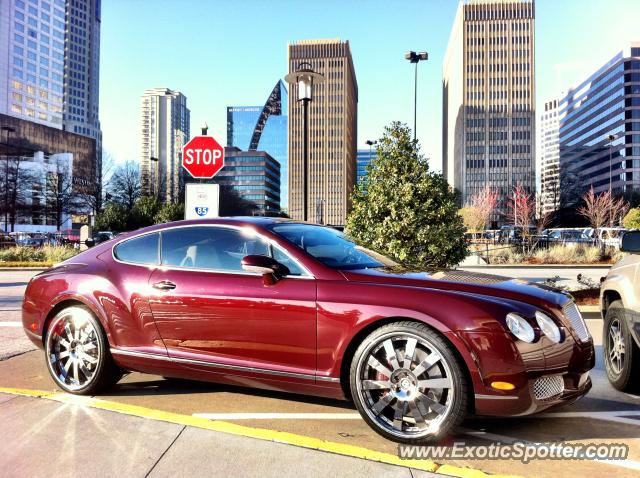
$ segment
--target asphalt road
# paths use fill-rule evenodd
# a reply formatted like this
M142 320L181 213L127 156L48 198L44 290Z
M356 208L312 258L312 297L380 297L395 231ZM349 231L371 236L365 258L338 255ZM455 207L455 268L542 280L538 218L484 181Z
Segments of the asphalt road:
M597 364L591 375L594 385L589 395L573 405L552 413L530 417L503 419L472 418L467 420L455 436L447 440L447 445L457 441L472 445L484 445L498 441L504 443L516 441L537 442L562 441L566 443L627 443L631 449L627 461L596 462L592 461L534 461L527 464L508 460L447 460L448 464L471 467L492 473L548 477L560 474L567 476L637 476L640 471L640 397L617 392L607 382L601 359L601 324L597 314L588 314L587 319L598 349ZM376 435L359 417L351 404L344 402L211 384L172 380L166 380L161 377L132 373L123 379L114 389L100 397L107 400L187 415L193 415L255 427L288 432L389 453L397 454L397 445ZM0 351L6 359L0 362L0 386L51 391L55 388L47 372L42 351L25 352L32 348L19 327L10 325L19 320L19 307L23 288L32 273L26 272L1 272L0 277L0 325L0 341ZM0 421L4 410L0 405Z

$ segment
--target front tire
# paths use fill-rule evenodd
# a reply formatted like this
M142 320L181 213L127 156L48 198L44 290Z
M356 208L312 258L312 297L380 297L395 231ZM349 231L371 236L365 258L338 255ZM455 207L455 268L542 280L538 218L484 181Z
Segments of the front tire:
M640 387L640 351L634 340L628 327L629 321L622 302L618 300L611 303L606 313L603 329L603 349L605 368L610 383L618 390L625 392L631 392L638 391Z
M425 325L413 322L397 322L380 327L366 337L355 352L350 369L350 383L351 393L356 406L365 421L379 434L386 438L397 442L411 444L424 444L436 442L447 435L463 420L467 413L468 393L463 367L452 348L443 337Z
M57 385L66 392L82 395L90 395L114 385L123 375L121 370L115 365L109 351L109 346L101 326L93 314L86 308L82 306L71 306L60 311L50 322L45 336L45 351L48 370Z

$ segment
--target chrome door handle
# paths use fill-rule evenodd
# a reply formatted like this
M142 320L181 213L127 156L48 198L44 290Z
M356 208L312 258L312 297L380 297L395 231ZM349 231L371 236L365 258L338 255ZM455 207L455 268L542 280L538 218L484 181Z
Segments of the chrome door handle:
M152 285L153 288L166 291L175 289L176 288L176 284L170 281L166 280L158 282L157 282Z

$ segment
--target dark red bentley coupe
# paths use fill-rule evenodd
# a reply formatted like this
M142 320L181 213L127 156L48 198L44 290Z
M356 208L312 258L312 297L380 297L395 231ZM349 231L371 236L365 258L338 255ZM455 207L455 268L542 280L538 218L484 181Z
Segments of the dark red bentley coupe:
M117 237L35 276L28 285L23 304L23 325L30 339L45 350L47 367L58 386L71 393L92 394L117 382L127 370L328 397L352 399L366 422L381 435L401 443L428 443L448 434L467 414L509 416L533 413L576 401L592 387L588 372L594 365L594 345L574 301L562 292L502 277L453 271L411 273L383 256L358 245L332 228L280 219L260 218L226 218L217 220L178 222L151 227Z

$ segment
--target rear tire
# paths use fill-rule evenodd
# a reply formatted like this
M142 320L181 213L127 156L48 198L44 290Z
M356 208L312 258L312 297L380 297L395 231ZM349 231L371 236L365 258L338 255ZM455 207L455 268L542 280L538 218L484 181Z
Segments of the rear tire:
M90 310L83 306L71 306L62 310L50 321L45 338L45 354L48 370L57 386L69 393L83 395L91 395L115 385L123 375L123 371L115 365L109 350L109 345L99 321L95 317Z
M603 353L606 373L611 384L618 390L625 392L634 392L640 390L640 350L634 340L628 327L629 319L621 301L617 300L611 303L606 312L603 329Z
M397 442L417 445L433 443L447 436L467 415L468 389L463 367L450 344L439 334L424 324L406 321L388 324L377 329L364 339L354 354L350 371L350 388L355 405L365 421L376 432L386 438Z

